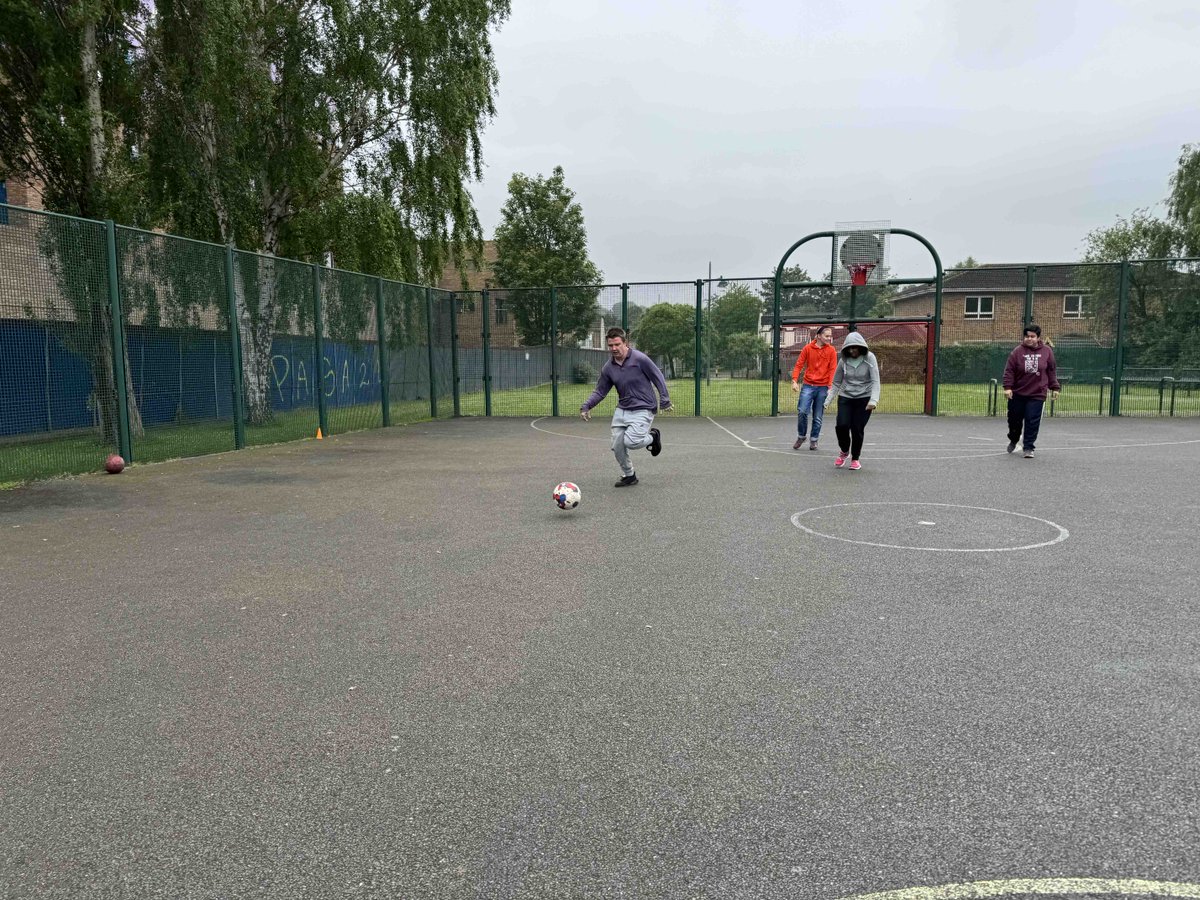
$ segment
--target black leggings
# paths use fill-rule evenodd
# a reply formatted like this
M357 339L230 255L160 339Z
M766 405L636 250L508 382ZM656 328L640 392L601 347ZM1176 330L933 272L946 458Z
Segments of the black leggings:
M859 459L864 439L865 427L871 416L871 410L867 409L870 397L855 398L839 397L835 430L839 447L843 453L849 453L854 460Z

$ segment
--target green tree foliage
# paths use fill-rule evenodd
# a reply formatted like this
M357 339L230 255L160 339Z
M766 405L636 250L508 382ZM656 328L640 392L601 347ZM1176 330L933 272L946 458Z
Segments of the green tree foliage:
M632 333L632 340L638 349L660 362L666 359L669 377L675 378L677 361L694 359L695 349L695 312L693 307L680 304L662 303L650 307L641 318L636 329Z
M706 313L705 324L708 334L704 349L706 353L711 352L713 362L729 365L726 352L726 343L731 336L740 333L757 333L763 309L762 297L743 284L733 284L713 300L711 312Z
M731 370L746 369L748 377L750 368L756 367L761 357L772 354L771 347L757 333L747 332L730 334L723 342L723 361Z
M140 168L132 143L139 127L133 48L126 27L138 7L136 0L109 0L86 4L63 0L0 0L0 173L41 182L46 209L86 218L139 221L142 214ZM23 221L36 234L39 251L56 278L64 307L50 312L61 320L56 332L62 341L89 361L101 433L106 443L116 444L117 424L116 384L111 349L112 327L103 231L91 224L32 217ZM130 368L126 360L126 383L132 433L142 434Z
M831 291L827 288L802 287L800 288L781 288L780 309L786 313L800 315L823 315L836 311L836 301L831 301ZM784 283L800 283L814 280L804 268L799 266L785 267L783 278ZM767 280L760 283L759 293L765 312L772 313L774 301L774 280Z
M1136 261L1129 267L1127 322L1128 347L1127 362L1132 365L1170 366L1175 364L1194 365L1200 363L1197 342L1200 338L1200 279L1194 265L1147 262L1137 260L1172 258L1183 253L1185 234L1176 222L1159 219L1145 210L1137 210L1127 218L1121 216L1113 226L1093 230L1086 238L1083 261L1088 262L1109 262ZM1114 266L1080 268L1079 276L1088 290L1087 301L1093 329L1099 337L1111 335L1117 321L1120 292L1120 267Z
M603 275L588 257L586 231L582 209L573 192L566 186L563 168L557 165L549 178L514 173L508 185L509 196L502 209L502 219L494 234L498 257L493 270L500 285L507 288L525 288L567 285L577 286L598 285ZM552 328L549 291L520 291L512 294L511 304L518 333L527 345L551 344ZM582 340L599 314L596 302L598 290L559 291L558 326L561 341Z
M743 284L734 284L713 300L711 315L711 325L718 335L729 335L740 332L757 332L763 307L763 300Z
M977 268L980 264L973 256L969 255L965 259L958 262L951 266L952 269L968 269Z
M1171 221L1180 232L1183 251L1189 256L1200 257L1200 144L1184 146L1179 161L1177 170L1170 179L1171 193L1168 199L1168 209Z
M239 268L235 286L246 378L247 412L252 424L270 419L270 347L276 327L303 317L307 292L281 291L276 255L312 256L323 250L368 262L411 279L433 279L447 260L478 244L480 225L464 183L481 176L480 132L492 115L497 76L489 33L509 15L509 0L429 0L418 9L405 0L350 5L324 0L299 5L278 0L226 0L204 3L159 0L150 11L137 40L145 59L146 127L152 201L171 230L259 251L264 256Z

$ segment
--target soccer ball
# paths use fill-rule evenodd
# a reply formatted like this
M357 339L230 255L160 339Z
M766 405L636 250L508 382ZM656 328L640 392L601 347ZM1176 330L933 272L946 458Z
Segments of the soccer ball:
M558 507L564 510L568 510L576 508L579 504L581 500L581 492L579 488L576 484L569 482L562 482L555 487L553 491L553 497Z

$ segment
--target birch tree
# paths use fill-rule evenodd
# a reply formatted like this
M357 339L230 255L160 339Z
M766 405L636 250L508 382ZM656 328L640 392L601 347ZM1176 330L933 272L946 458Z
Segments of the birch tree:
M270 420L271 341L276 328L309 315L304 291L280 291L279 255L316 257L342 240L361 249L368 232L345 234L346 223L377 227L381 213L389 227L376 233L395 241L387 255L397 273L411 280L432 280L448 261L479 245L480 228L467 184L482 177L481 131L493 115L497 77L490 36L509 14L509 0L203 0L162 0L147 8L137 42L146 59L151 196L169 229L258 252L258 257L241 256L234 288L244 364L247 417L253 425ZM347 209L361 211L365 197L372 215L344 215Z

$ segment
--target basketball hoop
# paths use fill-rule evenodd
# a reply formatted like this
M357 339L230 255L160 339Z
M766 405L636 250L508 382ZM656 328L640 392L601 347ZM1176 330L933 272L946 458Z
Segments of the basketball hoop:
M837 257L843 274L839 272L835 279L838 283L859 287L886 281L887 263L887 239L891 229L889 223L844 223L839 225L834 245L838 247Z
M851 278L850 283L854 286L865 286L868 282L871 271L877 266L872 263L867 264L854 264L846 267L850 274Z

